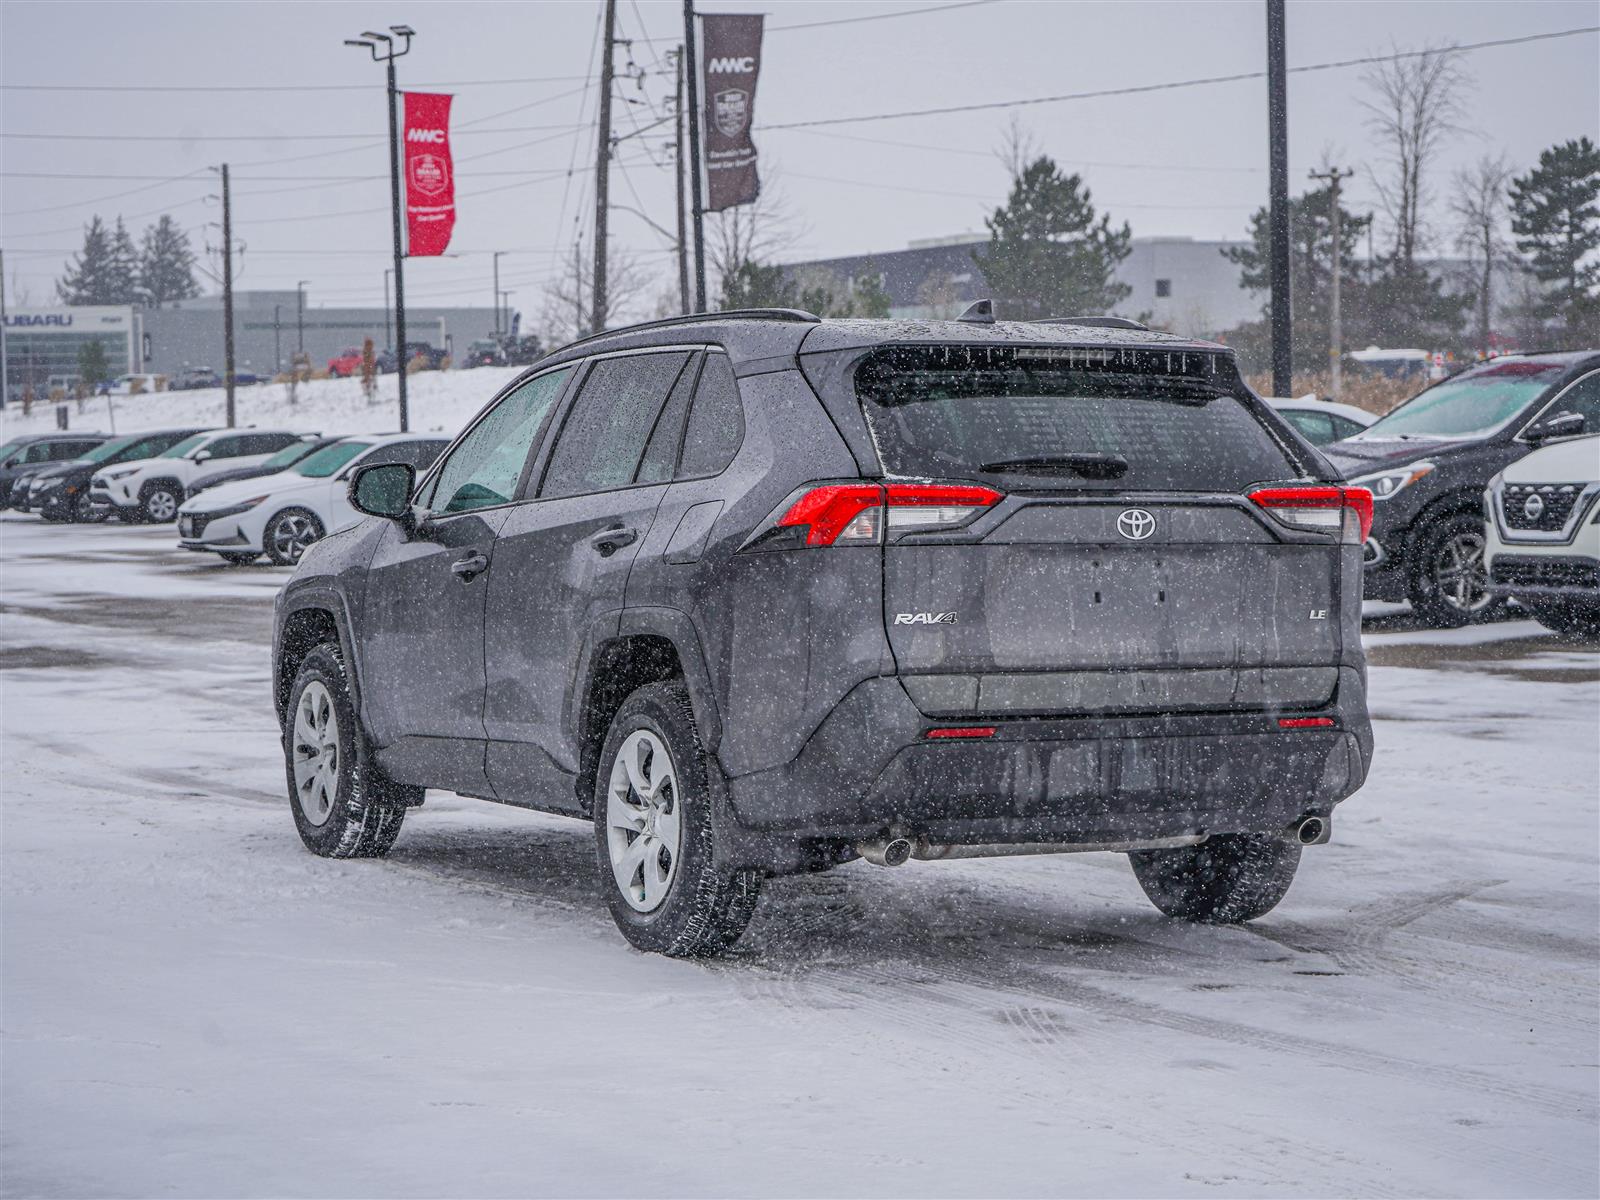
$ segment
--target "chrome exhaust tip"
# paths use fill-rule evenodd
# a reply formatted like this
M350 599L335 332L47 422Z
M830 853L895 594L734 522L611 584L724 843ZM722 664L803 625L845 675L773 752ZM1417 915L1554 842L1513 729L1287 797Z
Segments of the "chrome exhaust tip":
M856 849L862 858L875 865L889 867L899 867L910 859L913 849L913 842L902 835L863 842L857 845Z
M1324 818L1317 816L1307 816L1293 827L1293 837L1301 846L1308 846L1326 842L1329 837L1329 824Z

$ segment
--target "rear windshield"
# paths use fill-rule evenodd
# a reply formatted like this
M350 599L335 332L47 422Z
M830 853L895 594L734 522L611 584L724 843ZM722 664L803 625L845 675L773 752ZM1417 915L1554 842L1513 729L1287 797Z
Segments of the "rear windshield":
M325 447L308 456L297 466L293 468L295 472L307 477L320 478L331 476L359 453L369 447L371 443L355 441L342 441Z
M1508 423L1563 375L1565 367L1559 363L1511 360L1472 370L1426 390L1358 435L1361 440L1414 437L1463 438L1486 436Z
M1228 387L1228 376L1213 379L1210 355L949 347L893 348L872 352L856 370L855 386L887 474L931 478L1005 478L1006 486L1114 490L1238 491L1254 483L1297 477L1305 473Z

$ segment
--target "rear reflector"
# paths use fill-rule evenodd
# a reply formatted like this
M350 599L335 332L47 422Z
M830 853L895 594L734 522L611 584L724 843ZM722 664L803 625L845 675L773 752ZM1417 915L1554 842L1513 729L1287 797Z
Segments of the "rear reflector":
M946 727L927 730L925 737L929 739L959 739L988 738L993 737L996 732L996 727Z
M1340 534L1341 540L1353 544L1364 544L1370 532L1372 521L1372 493L1366 488L1351 488L1328 485L1285 485L1264 487L1249 493L1249 499L1285 525L1303 530Z
M777 528L806 528L805 545L824 546L842 543L872 543L882 540L887 513L887 529L904 532L956 527L1003 498L1001 493L978 485L897 484L885 486L850 484L814 487L796 500L776 523Z
M1280 728L1287 729L1320 728L1333 726L1335 722L1331 717L1299 717L1297 718L1280 718L1278 722Z

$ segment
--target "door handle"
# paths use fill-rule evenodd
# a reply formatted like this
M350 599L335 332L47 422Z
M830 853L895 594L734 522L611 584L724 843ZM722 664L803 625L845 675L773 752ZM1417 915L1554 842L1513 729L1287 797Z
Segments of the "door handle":
M485 555L480 552L474 551L466 557L453 563L450 569L462 582L468 583L487 568L489 560Z
M597 532L589 538L589 545L603 556L609 556L617 550L636 541L638 537L637 530L617 525Z

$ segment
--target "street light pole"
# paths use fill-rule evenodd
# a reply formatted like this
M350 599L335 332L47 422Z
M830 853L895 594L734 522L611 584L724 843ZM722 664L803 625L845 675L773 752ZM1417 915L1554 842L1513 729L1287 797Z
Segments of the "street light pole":
M297 281L297 354L304 355L304 340L303 336L304 330L303 316L304 310L304 288L309 281Z
M226 427L233 428L236 422L235 383L235 354L230 185L228 164L224 163L220 168L222 187L223 244L223 292L224 306Z
M385 62L386 69L389 127L394 289L394 310L399 416L399 427L402 432L409 431L408 393L406 367L405 314L403 263L405 255L402 220L398 112L398 94L394 60L408 52L416 31L405 25L393 25L388 28L394 36L365 30L360 39L348 40L344 44L367 47L374 61ZM394 38L402 39L398 47Z
M392 329L390 311L390 282L393 272L393 268L386 268L384 272L384 338L386 343L392 341ZM386 345L385 349L392 348Z
M685 101L684 97L685 75L684 48L681 44L668 54L675 59L676 73L675 182L676 186L676 243L681 313L687 315L690 311L690 293L687 239L685 224L685 176L687 157L685 141Z
M495 324L494 331L497 338L502 333L499 303L502 294L499 287L499 279L498 260L505 252L495 250L492 254L493 264L493 281L495 308Z
M701 151L699 97L694 0L684 0L685 38L684 44L687 87L687 116L689 152L688 167L691 183L695 286L695 312L706 311L706 282L701 173L700 169Z
M1269 222L1270 316L1273 395L1284 397L1292 395L1292 334L1286 78L1285 48L1286 40L1285 0L1267 0L1267 48L1269 156Z
M1331 167L1327 173L1310 172L1310 179L1327 182L1330 191L1331 265L1329 365L1330 369L1330 394L1333 400L1339 401L1342 390L1342 324L1341 301L1342 250L1341 217L1341 186L1343 181L1353 175L1353 171Z

